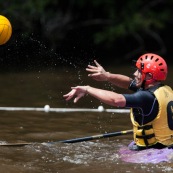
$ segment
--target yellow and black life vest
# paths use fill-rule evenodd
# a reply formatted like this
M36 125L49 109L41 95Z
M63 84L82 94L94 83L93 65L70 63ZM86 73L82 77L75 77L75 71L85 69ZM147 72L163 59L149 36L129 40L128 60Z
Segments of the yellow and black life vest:
M133 111L131 109L131 120L133 125L134 133L134 139L135 143L139 146L145 147L153 145L159 142L160 143L166 146L173 144L173 93L172 89L168 86L161 86L153 92L158 101L159 107L159 109L158 114L154 120L142 126L139 125L134 119Z

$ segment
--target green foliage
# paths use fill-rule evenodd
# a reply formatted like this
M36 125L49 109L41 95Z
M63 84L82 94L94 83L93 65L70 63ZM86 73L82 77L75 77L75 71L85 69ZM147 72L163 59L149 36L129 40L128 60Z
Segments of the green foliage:
M163 4L156 4L156 9L147 7L147 4L142 4L142 1L128 1L128 2L124 4L123 8L118 11L117 15L114 13L116 13L116 9L110 10L111 12L109 16L108 17L114 21L110 26L105 27L104 26L102 30L95 33L95 43L98 44L105 41L109 43L115 41L117 37L118 38L125 37L132 33L141 32L141 33L148 29L164 29L166 26L167 22L172 20L172 16L171 9L165 7L161 9L162 5ZM157 10L157 5L160 6L161 10Z
M69 32L83 30L89 30L91 38L93 38L93 42L97 45L106 42L107 45L111 45L118 38L125 38L133 33L142 33L149 29L155 30L159 30L163 29L167 27L167 23L172 20L172 11L171 11L173 4L172 0L159 1L159 0L152 1L134 0L127 1L123 0L122 1L114 0L44 0L15 0L8 2L4 1L0 4L3 10L4 15L9 15L16 29L21 32L29 34L36 33L40 34L50 42L51 44L56 45L57 42L62 40L66 38Z

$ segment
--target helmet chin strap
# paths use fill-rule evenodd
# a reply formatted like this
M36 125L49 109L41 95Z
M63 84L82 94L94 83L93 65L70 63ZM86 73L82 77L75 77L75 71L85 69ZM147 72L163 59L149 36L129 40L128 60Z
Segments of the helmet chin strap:
M144 90L145 89L146 79L146 74L144 73L142 74L142 78L143 82L142 80L141 88Z
M145 89L145 86L146 80L144 79L141 86L142 89Z

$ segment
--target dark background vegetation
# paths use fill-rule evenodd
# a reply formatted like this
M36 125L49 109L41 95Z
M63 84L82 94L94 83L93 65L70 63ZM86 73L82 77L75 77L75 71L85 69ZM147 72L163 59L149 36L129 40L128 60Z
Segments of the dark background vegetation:
M162 56L170 63L173 57L172 47L173 31L173 0L118 0L16 0L8 1L0 1L1 15L6 16L11 22L13 29L12 37L8 43L0 47L0 68L3 70L31 70L40 67L58 67L62 65L71 65L81 67L85 66L93 61L93 59L97 59L102 63L109 65L119 65L129 63L132 59L136 59L140 55L146 52L151 52L156 53Z

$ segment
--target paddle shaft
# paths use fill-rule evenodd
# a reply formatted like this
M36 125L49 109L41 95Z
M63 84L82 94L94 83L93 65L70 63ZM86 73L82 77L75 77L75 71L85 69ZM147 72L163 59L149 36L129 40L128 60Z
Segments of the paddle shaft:
M45 142L41 144L49 144L64 143L74 143L87 141L99 139L104 138L106 138L118 136L129 134L132 134L133 132L133 130L125 130L123 131L115 132L102 134L91 136L86 137L78 138L71 139L58 141L52 142ZM23 142L21 143L6 143L0 144L0 146L19 146L32 145L36 143Z
M91 136L79 138L77 138L65 140L54 142L48 142L51 144L60 143L58 142L65 143L74 143L87 141L99 139L104 138L106 138L118 136L129 134L132 134L133 132L133 130L124 130L126 131L122 131L109 133L102 134Z

